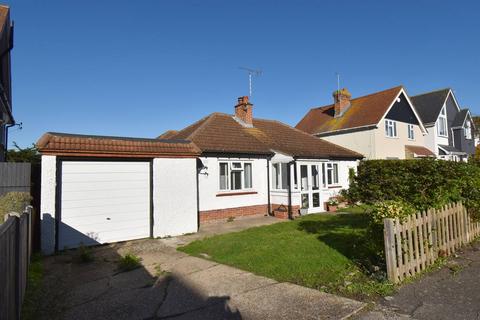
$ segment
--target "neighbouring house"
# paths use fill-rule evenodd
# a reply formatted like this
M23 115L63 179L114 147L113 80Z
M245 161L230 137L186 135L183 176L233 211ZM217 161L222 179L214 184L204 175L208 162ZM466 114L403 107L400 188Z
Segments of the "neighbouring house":
M10 52L13 47L13 26L10 20L10 10L8 6L0 5L0 162L6 161L6 155L8 144L8 128L16 123L15 122L12 112L12 101L11 78L11 69Z
M393 88L352 99L347 89L338 90L333 93L334 103L326 106L312 108L295 127L314 136L360 153L368 159L405 159L425 157L433 157L435 154L425 146L425 137L427 131L402 85Z
M253 106L247 97L240 97L235 108L234 115L219 113L213 113L171 136L174 139L183 139L191 141L202 150L199 160L199 216L201 222L211 220L248 215L275 212L279 215L296 215L300 209L308 213L320 212L325 210L324 204L333 196L337 195L340 190L348 187L349 169L355 170L357 163L363 156L345 148L314 137L278 121L253 118Z
M458 161L466 161L470 155L475 154L475 124L468 108L461 109L453 92L450 88L438 90L410 97L423 122L428 132L426 139L426 146L435 153L439 159Z
M273 214L283 218L324 211L326 202L349 185L349 175L356 170L358 160L364 157L360 154L312 136L278 121L253 118L253 106L246 96L238 99L234 114L213 113L180 131L169 131L158 139L144 139L47 133L37 143L42 156L42 187L41 206L42 228L42 249L46 253L74 247L149 237L173 236L197 231L199 224L209 221L258 214L262 215Z

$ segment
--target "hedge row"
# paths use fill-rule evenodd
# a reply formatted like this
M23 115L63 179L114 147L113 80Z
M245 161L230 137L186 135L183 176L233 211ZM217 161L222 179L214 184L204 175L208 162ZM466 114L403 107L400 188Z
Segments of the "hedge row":
M423 160L376 160L362 161L359 166L357 175L352 179L350 187L346 194L350 201L371 204L381 201L390 200L404 201L412 206L417 210L424 210L430 208L438 208L450 202L463 201L470 213L478 219L480 215L480 167L474 164L425 159Z

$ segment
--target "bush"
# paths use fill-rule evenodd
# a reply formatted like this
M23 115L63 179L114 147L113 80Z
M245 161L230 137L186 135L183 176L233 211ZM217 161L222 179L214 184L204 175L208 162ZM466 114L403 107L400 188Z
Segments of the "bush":
M129 253L128 253L120 259L118 265L119 270L124 271L130 271L140 267L141 265L140 260L141 262L141 258L133 254Z
M358 168L358 173L351 181L350 189L345 194L352 203L359 202L372 205L379 202L392 200L399 201L410 206L417 211L433 208L439 208L451 202L464 202L470 214L476 218L480 218L480 166L472 164L447 161L441 161L430 159L420 160L371 160L361 162Z
M27 205L29 205L32 198L29 193L23 192L9 192L0 198L0 220L3 221L3 216L11 212L22 213Z

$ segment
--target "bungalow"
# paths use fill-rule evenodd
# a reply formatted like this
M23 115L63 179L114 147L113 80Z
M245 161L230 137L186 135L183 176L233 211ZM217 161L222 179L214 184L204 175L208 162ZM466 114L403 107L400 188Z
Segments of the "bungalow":
M410 97L428 132L426 139L426 146L435 153L438 158L446 160L460 161L461 160L466 161L470 155L475 154L475 136L474 138L475 125L468 108L461 109L453 92L450 88L438 90Z
M432 151L425 147L425 136L427 132L417 112L413 106L405 90L401 85L390 89L353 99L346 88L333 93L334 103L326 106L312 108L296 126L296 128L312 135L360 153L368 159L404 159L422 157L431 157L435 155Z
M198 160L199 216L200 222L225 218L256 214L277 213L277 215L297 215L301 208L303 212L312 213L324 211L326 202L333 196L337 195L342 188L348 188L349 171L356 168L358 159L364 158L360 154L312 136L278 121L253 118L253 106L247 97L240 97L235 108L234 115L219 113L214 113L175 133L169 131L163 135L168 134L170 138L192 141L202 152Z
M41 208L42 228L42 250L46 253L68 248L149 237L173 236L197 231L199 224L208 221L257 214L274 214L284 218L302 213L324 212L324 204L348 185L349 174L355 169L362 155L305 133L280 122L253 118L253 106L246 97L240 97L234 115L213 113L180 131L169 131L156 139L147 139L47 133L36 143L42 155Z

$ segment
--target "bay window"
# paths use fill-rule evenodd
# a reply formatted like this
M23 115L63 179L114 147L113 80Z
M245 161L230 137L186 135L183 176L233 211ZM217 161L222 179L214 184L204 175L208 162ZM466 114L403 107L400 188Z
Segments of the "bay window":
M235 161L233 162L219 162L219 189L223 191L234 190L252 189L252 163L246 162Z

